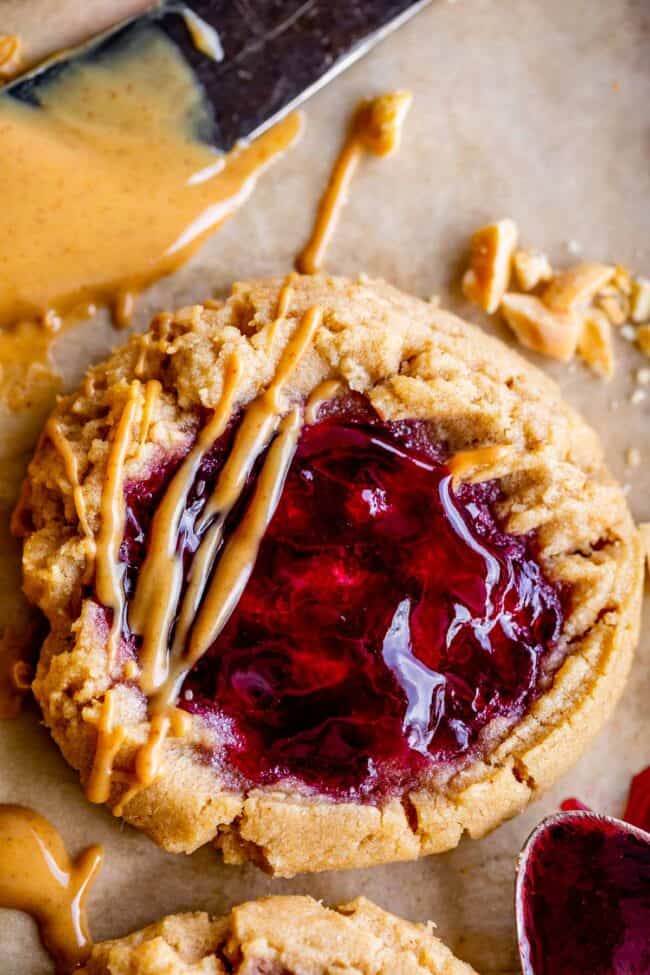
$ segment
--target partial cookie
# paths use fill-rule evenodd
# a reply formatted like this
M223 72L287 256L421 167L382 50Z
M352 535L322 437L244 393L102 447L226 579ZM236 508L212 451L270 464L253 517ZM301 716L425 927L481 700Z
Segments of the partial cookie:
M477 838L520 810L570 766L608 717L623 687L638 634L642 575L641 545L622 493L605 468L597 437L562 399L555 384L502 344L440 309L378 282L297 276L236 284L228 300L161 316L89 374L80 391L60 401L32 461L13 527L24 535L24 589L51 621L33 688L53 735L94 801L102 801L168 850L188 852L213 840L229 863L248 859L279 875L408 859L452 848L465 832Z
M80 971L80 975L160 975L163 971L180 975L224 975L229 972L244 975L345 975L473 975L470 966L455 958L449 949L432 934L431 926L412 924L384 911L363 897L334 909L327 909L310 897L268 897L236 907L229 916L212 920L204 913L173 915L125 938L96 945L88 962Z

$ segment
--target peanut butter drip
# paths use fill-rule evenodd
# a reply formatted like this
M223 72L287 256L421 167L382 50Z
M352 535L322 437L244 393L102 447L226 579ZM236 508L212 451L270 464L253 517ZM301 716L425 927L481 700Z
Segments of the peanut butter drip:
M464 480L485 479L486 473L502 461L512 456L514 449L511 445L494 445L480 448L457 452L447 462L447 466L450 471L455 482Z
M138 291L177 268L249 197L259 173L294 141L300 131L300 117L291 115L250 144L238 146L225 157L201 140L198 133L209 117L193 74L174 45L154 28L147 34L98 61L79 63L38 89L39 108L0 93L0 124L3 144L0 183L4 226L11 228L11 243L0 256L0 329L6 329L7 343L0 341L0 393L19 406L25 398L33 361L43 370L51 369L47 352L56 332L69 324L69 315L82 306L108 305L120 326L130 323Z
M69 442L57 417L53 415L48 421L45 428L45 434L50 440L62 459L66 476L71 487L75 510L84 539L84 545L86 556L86 566L85 581L89 580L94 564L96 548L94 536L89 524L83 490L80 482L77 458Z
M342 388L342 384L340 380L326 380L314 389L307 402L304 415L306 424L312 424L316 422L320 410L323 405L335 398Z
M30 689L33 676L33 660L35 656L35 647L37 642L36 627L28 627L23 633L19 633L13 626L6 626L0 639L0 718L13 718L20 712L24 700Z
M56 962L58 972L70 972L87 958L91 947L85 911L86 898L102 862L103 852L100 846L89 847L75 861L71 860L58 833L49 822L32 810L14 805L0 805L0 907L28 913L37 923L42 943Z
M335 229L343 206L347 199L352 178L362 156L367 153L379 156L389 155L398 148L401 134L401 129L412 100L411 93L404 91L387 93L361 102L354 113L345 142L336 160L325 192L320 202L313 231L307 244L296 260L296 268L303 273L317 273L323 266L326 249Z
M141 393L141 385L136 379L131 385L121 417L116 427L113 440L109 447L104 484L100 505L100 527L96 549L96 589L99 601L113 613L108 648L110 670L122 628L125 600L123 586L124 567L119 560L119 551L124 533L125 513L124 484L124 468L131 440L131 432Z
M225 547L207 594L206 590L219 551L222 545L225 521L240 497L256 461L267 447L278 430L282 410L281 393L309 346L322 318L322 309L312 308L304 315L286 346L271 384L247 409L237 432L231 452L197 523L197 530L204 533L192 566L186 591L182 599L170 654L163 640L156 643L156 657L141 655L143 671L140 686L151 699L152 713L162 713L174 703L185 674L207 648L205 641L214 628L206 620L220 599L216 594L218 586L230 585L230 574L222 567L227 554L234 551L233 537ZM281 489L286 473L278 463L281 448L274 443L265 461L258 484L274 476ZM268 503L256 491L242 523L234 534L245 531L245 526L254 519L256 511ZM249 576L256 557L258 542L249 548ZM291 440L292 432L285 428L276 439L287 445ZM239 598L229 608L223 606L224 625ZM277 314L287 314L281 293ZM205 594L205 608L201 606Z
M22 58L22 44L20 38L15 35L0 35L0 82L7 81L17 74L20 69Z
M183 577L183 568L176 551L180 523L186 506L189 491L207 451L224 432L230 419L241 368L239 360L233 355L226 367L221 398L210 420L202 429L197 441L171 482L153 518L147 555L139 573L137 588L129 612L129 622L134 631L142 636L140 655L142 670L140 681L144 693L149 693L166 678L166 672L158 673L157 668L163 664L169 640L169 634L178 605Z
M303 418L296 407L284 415L282 392L313 340L322 318L321 308L310 308L297 324L284 350L270 386L246 409L231 450L198 522L196 530L203 533L182 601L183 567L177 553L178 532L190 490L206 454L225 431L232 416L241 374L241 363L235 354L226 364L221 397L217 407L167 489L152 522L147 556L140 570L135 594L129 610L129 626L142 637L139 672L133 660L126 663L124 677L137 680L148 701L150 724L146 742L137 749L133 772L114 768L128 731L116 716L116 689L107 690L97 720L96 754L87 787L87 797L94 802L109 801L114 780L126 786L113 810L119 816L128 802L161 774L163 745L169 735L182 736L190 729L191 717L174 706L185 675L219 635L236 606L253 569L262 538L278 504L298 440ZM98 573L101 550L104 567L104 579L110 603L98 592L99 599L107 606L117 605L111 636L113 649L121 628L123 608L123 582L116 560L124 527L123 470L136 400L132 395L125 406L111 449L105 490L102 500L102 525L106 536L98 550ZM268 450L244 517L224 545L225 520L241 496L257 459ZM287 318L293 285L291 274L281 290L272 331ZM146 391L141 427L148 423ZM171 649L168 644L177 614ZM321 399L328 392L323 384ZM115 600L116 587L122 597Z
M126 736L126 727L115 722L115 691L111 689L106 692L103 700L97 725L97 739L94 760L89 779L86 786L86 795L90 802L97 803L107 802L110 794L114 762Z

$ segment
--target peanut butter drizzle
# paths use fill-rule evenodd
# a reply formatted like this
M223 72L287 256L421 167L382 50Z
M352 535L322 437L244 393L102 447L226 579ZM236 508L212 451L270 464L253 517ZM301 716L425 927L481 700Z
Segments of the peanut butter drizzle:
M247 408L230 454L203 513L205 533L194 560L189 585L182 602L170 653L169 634L180 596L183 569L176 552L177 533L189 491L205 453L224 432L232 414L242 366L234 354L226 365L221 401L171 483L153 519L148 553L140 571L136 592L128 615L133 631L142 635L139 683L148 700L150 719L147 741L137 750L133 773L114 770L114 761L126 736L126 729L114 722L113 690L107 691L100 711L95 759L87 787L87 797L95 803L109 800L112 780L124 782L127 787L113 808L114 815L121 815L127 803L161 775L163 746L169 734L182 737L190 729L191 717L175 707L180 687L189 670L216 638L236 606L253 569L262 537L277 507L303 422L296 407L281 420L281 393L307 349L322 319L322 310L316 306L305 313L286 346L270 386ZM216 555L222 542L225 518L240 497L255 462L277 431L261 470L247 513L225 545L208 589ZM286 317L291 291L288 280L278 299L277 319ZM123 467L123 454L116 445L129 436L118 429L112 449L116 454L113 470ZM131 419L125 420L128 402L119 425L130 429ZM136 677L136 668L129 667L129 677ZM115 522L123 522L123 509ZM107 493L114 498L112 487Z
M155 405L162 391L162 384L156 379L147 381L145 388L144 399L138 445L139 454L143 451L147 441L153 413Z
M0 249L0 328L40 329L38 349L15 331L6 348L0 341L0 366L24 377L34 358L48 369L48 350L57 329L44 329L45 320L60 328L62 319L82 304L109 305L121 325L129 322L137 292L184 263L206 238L247 199L260 172L295 140L300 130L300 117L292 114L250 144L238 146L225 157L200 140L198 132L208 115L193 74L174 45L155 27L109 57L77 64L38 89L39 108L0 93L0 124L3 146L0 182L4 226L11 227L11 243ZM14 348L20 348L21 368L15 360Z
M107 801L110 795L114 762L126 736L126 727L114 722L115 700L115 693L114 689L109 689L105 694L101 707L97 728L97 739L93 764L86 787L86 796L91 803L102 803Z
M56 962L58 972L69 972L88 957L91 945L86 917L85 902L102 862L103 852L100 846L90 846L73 862L66 851L60 835L49 822L33 810L14 805L0 805L0 907L21 911L31 915L38 926L41 942Z
M124 533L125 513L125 503L123 487L123 472L131 440L131 431L141 395L141 384L136 380L130 385L128 397L109 448L104 485L100 505L101 522L96 547L96 589L99 600L106 607L112 610L113 615L108 646L110 672L122 626L125 600L123 588L123 566L119 560L119 550Z
M13 626L9 625L4 630L0 640L0 718L12 718L18 715L21 710L24 700L30 689L33 676L33 667L32 660L35 655L36 631L35 626L28 626L23 633L19 633Z
M94 564L96 549L94 535L89 525L83 490L80 482L76 455L67 439L57 418L53 415L48 421L45 428L45 434L50 440L62 459L67 479L72 489L73 500L76 514L84 537L84 545L86 556L86 564L85 581L89 581Z
M326 380L315 388L311 394L306 404L304 416L306 425L312 424L316 422L320 409L325 403L334 399L342 388L342 384L340 380Z
M223 528L228 515L240 497L256 460L266 448L278 427L281 410L280 394L306 351L322 319L322 309L312 308L305 313L286 346L272 382L262 394L248 406L237 433L231 452L219 476L214 490L197 522L197 529L205 532L192 566L188 585L182 601L170 654L165 647L160 647L161 656L156 663L147 662L150 674L154 672L165 679L157 684L147 683L145 692L152 696L151 707L154 712L166 710L176 699L186 670L185 659L189 634L198 623L201 604L215 560L223 539ZM278 314L282 312L283 304L279 301ZM243 521L251 517L248 511Z
M253 570L261 541L278 505L289 468L295 452L302 423L298 410L294 408L280 423L277 436L270 446L256 485L253 497L246 515L226 544L192 630L189 646L181 666L176 668L173 687L176 693L187 672L218 637L235 609Z
M295 281L297 276L294 272L290 272L285 279L278 298L278 303L275 317L268 327L266 343L267 351L271 349L279 326L284 322L289 310L294 291Z
M514 448L510 445L494 445L485 447L457 452L447 461L447 466L451 473L454 482L463 481L469 472L479 471L492 466L512 454Z
M296 260L296 268L302 273L317 273L323 266L326 250L347 197L352 178L362 156L367 153L379 156L389 155L399 147L402 126L412 100L412 94L403 90L383 94L372 99L360 102L352 118L344 144L336 160L325 192L320 201L314 227L310 239Z
M148 693L165 680L166 672L158 673L158 667L164 659L170 631L180 594L183 574L182 565L176 554L178 532L190 488L206 453L225 430L232 413L234 398L241 373L241 363L234 355L228 362L225 371L221 399L208 423L202 429L196 443L173 478L153 518L147 554L139 573L136 591L129 610L129 620L133 630L142 636L140 655L142 670L140 681L143 692Z
M0 35L0 82L7 81L17 74L20 69L22 58L22 43L20 39L17 35Z

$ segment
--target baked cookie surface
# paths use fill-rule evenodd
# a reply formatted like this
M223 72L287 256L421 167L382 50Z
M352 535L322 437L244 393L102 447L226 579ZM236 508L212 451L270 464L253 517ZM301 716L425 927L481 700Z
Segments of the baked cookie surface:
M597 437L562 400L554 383L499 342L436 307L379 282L295 276L236 284L228 300L164 315L92 371L78 392L61 400L37 447L14 522L24 538L24 589L50 620L51 631L42 649L34 690L52 734L96 801L103 801L170 851L190 851L213 840L230 863L249 859L279 875L408 859L454 847L464 832L478 837L519 811L569 767L611 712L624 683L639 628L642 552L624 497L605 469Z
M275 896L239 905L228 916L212 920L204 913L174 915L122 939L96 945L80 975L157 975L163 971L181 975L221 975L227 973L266 975L321 975L350 972L359 975L471 975L474 970L453 956L450 950L434 936L429 926L412 924L396 917L363 898L331 910L309 897Z

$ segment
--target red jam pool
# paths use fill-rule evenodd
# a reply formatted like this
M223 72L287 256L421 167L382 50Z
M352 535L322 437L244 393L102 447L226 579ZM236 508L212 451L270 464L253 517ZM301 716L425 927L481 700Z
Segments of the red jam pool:
M541 691L542 662L560 634L563 618L561 592L545 578L535 556L534 539L504 534L494 512L499 493L496 483L453 487L444 451L424 421L384 423L359 396L323 408L316 423L303 429L278 508L262 542L252 576L224 631L187 678L179 703L219 732L220 749L208 758L240 785L270 785L285 780L341 800L377 801L422 785L432 768L461 761L480 749L482 732L497 717L507 725L518 721ZM146 482L127 486L127 531L120 555L127 564L127 597L143 558L152 510L174 471L169 467ZM229 450L237 420L209 453L192 489L178 542L187 567L199 543L195 524ZM250 489L232 515L226 531L245 516Z

